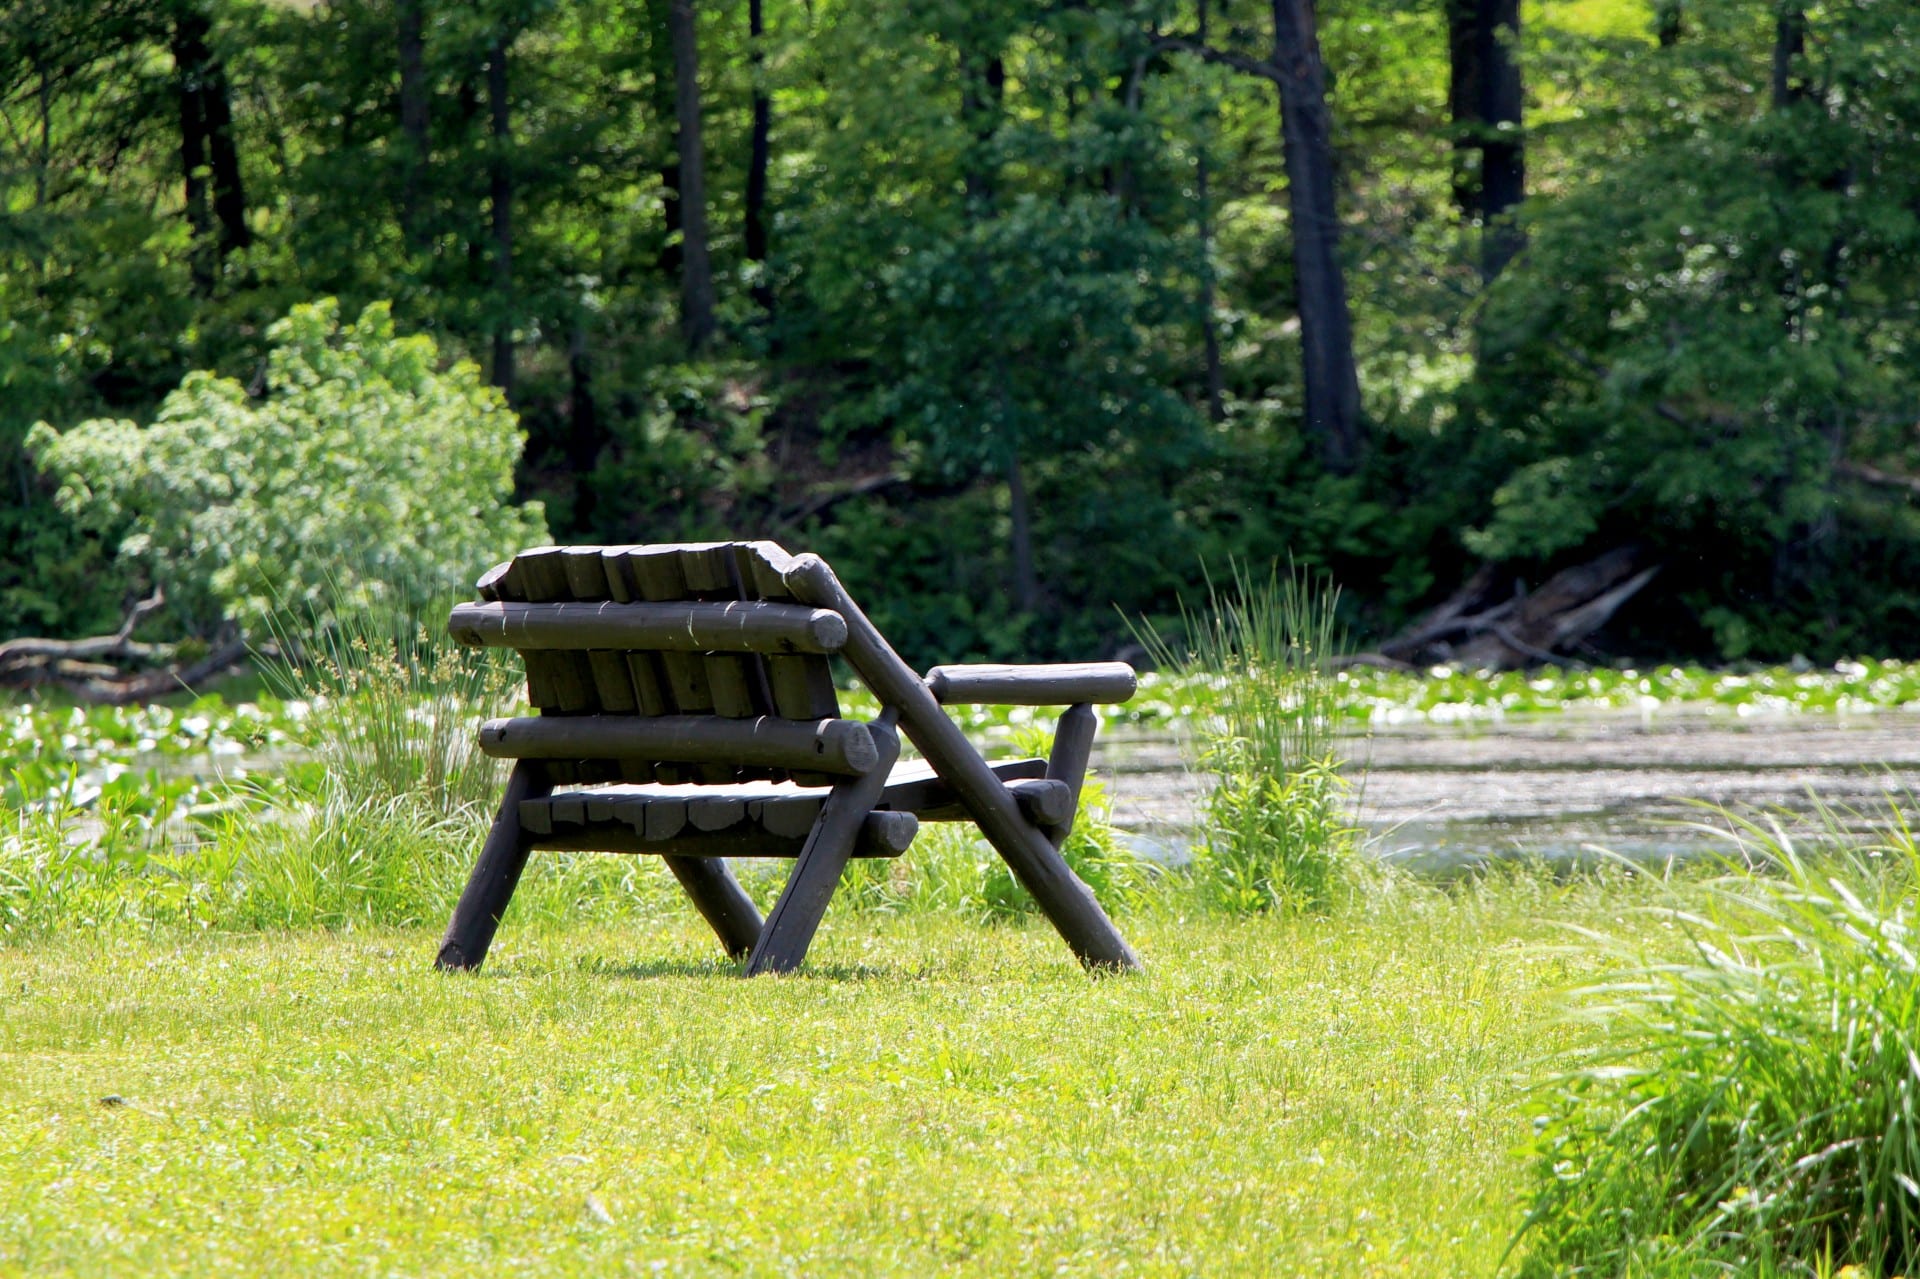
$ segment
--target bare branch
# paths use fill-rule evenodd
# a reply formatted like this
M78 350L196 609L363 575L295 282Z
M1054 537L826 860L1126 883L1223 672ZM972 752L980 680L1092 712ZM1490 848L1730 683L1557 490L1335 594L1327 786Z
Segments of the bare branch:
M1208 62L1229 67L1242 73L1264 79L1277 85L1282 82L1282 72L1273 63L1222 50L1197 40L1179 36L1157 33L1152 36L1152 45L1157 50L1172 50L1190 53Z

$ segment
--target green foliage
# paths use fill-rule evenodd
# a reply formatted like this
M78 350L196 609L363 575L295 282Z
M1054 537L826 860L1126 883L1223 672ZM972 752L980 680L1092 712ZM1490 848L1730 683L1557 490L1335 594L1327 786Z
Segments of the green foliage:
M1629 956L1630 966L1584 993L1585 1008L1607 1029L1605 1042L1554 1083L1558 1098L1542 1125L1527 1234L1527 1274L1697 1273L1765 1267L1797 1274L1848 1263L1874 1274L1906 1274L1920 1258L1920 980L1913 913L1920 854L1903 826L1893 846L1822 854L1800 851L1780 832L1737 821L1732 828L1738 871L1704 900L1666 914L1686 940L1684 958ZM1778 876L1753 878L1746 869L1757 862Z
M422 619L446 616L448 600L416 605L401 601L355 610L333 596L306 617L276 616L269 621L278 653L266 660L267 681L288 701L306 706L296 739L323 766L329 784L347 795L421 809L443 819L487 813L496 801L504 776L497 762L480 752L474 727L478 719L507 711L524 698L524 674L500 650L458 648L439 625L430 626Z
M60 433L42 422L28 439L39 465L60 479L60 504L98 529L123 531L120 553L137 564L204 628L227 619L258 635L276 606L316 607L329 592L357 605L391 592L462 586L490 561L545 539L541 509L512 504L513 466L523 443L512 414L470 363L440 371L436 346L427 336L397 337L387 308L377 304L343 327L333 301L295 307L271 329L264 399L253 400L237 381L194 372L164 401L151 427L101 418Z
M1179 653L1158 636L1143 636L1160 665L1212 679L1215 696L1194 729L1199 743L1198 763L1218 779L1208 795L1193 872L1195 885L1217 907L1236 912L1323 910L1335 904L1357 873L1358 833L1344 818L1345 783L1341 776L1333 736L1340 717L1341 688L1331 669L1339 644L1334 619L1338 591L1294 569L1283 580L1276 565L1263 582L1236 563L1230 588L1215 591L1207 615L1185 617L1186 649Z

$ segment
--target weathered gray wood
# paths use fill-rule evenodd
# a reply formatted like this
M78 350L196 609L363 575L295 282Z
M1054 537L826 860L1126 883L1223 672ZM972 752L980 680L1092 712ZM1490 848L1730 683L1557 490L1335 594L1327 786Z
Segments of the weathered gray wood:
M1080 703L1122 703L1130 700L1137 688L1137 676L1128 664L1117 662L1035 665L951 665L934 667L925 680L936 701L946 705L964 704L1058 706Z
M784 581L800 601L840 612L850 628L844 654L884 706L898 710L901 726L920 751L957 791L982 831L1085 966L1131 970L1142 968L1139 956L1129 946L1086 885L1073 874L1049 839L1022 815L1016 801L935 700L931 691L891 648L818 556L802 555L784 573Z
M496 719L485 722L480 729L480 749L497 758L569 760L622 759L805 769L849 776L865 775L876 766L875 746L867 725L848 720L791 721L770 717L734 721L712 716L668 716L649 718L592 715L584 716Z
M608 713L631 713L638 709L638 699L623 653L597 650L586 654L600 711ZM611 594L601 546L571 546L564 548L562 560L570 593L575 601L592 602L610 600Z
M688 821L698 830L709 832L725 830L741 824L747 820L746 801L742 798L730 796L693 796L687 800Z
M1070 818L1074 798L1072 790L1064 782L1042 778L1013 780L1006 783L1025 820L1047 830ZM973 820L970 810L955 796L945 803L931 803L925 807L889 806L914 812L923 822L953 822Z
M680 600L687 597L687 587L681 568L677 549L671 546L647 546L630 549L625 560L641 598L648 601Z
M770 656L767 662L775 712L785 717L799 719L838 715L838 701L829 666L825 658L808 656Z
M699 912L713 928L730 957L738 959L748 954L759 937L763 922L757 907L739 885L726 861L713 858L667 856L664 860Z
M915 761L897 766L890 777L882 802L885 807L918 813L926 820L942 820L932 816L930 812L960 805L958 795L926 761ZM1035 758L996 761L989 765L995 776L1008 783L1021 779L1037 779L1046 777L1046 761Z
M546 794L551 784L543 767L521 761L510 772L503 798L470 877L454 910L436 958L436 967L445 970L468 970L480 967L521 875L533 841L520 823L520 809L524 801Z
M1068 786L1070 793L1063 816L1036 819L1056 848L1062 846L1072 829L1098 723L1097 717L1089 705L1076 704L1064 712L1057 727L1047 766L1047 778Z
M545 850L567 850L707 858L756 857L774 859L798 858L810 834L811 826L799 834L777 835L752 822L717 831L702 831L688 824L667 837L651 838L624 825L561 826L548 833L529 837L531 847ZM918 829L919 819L912 814L881 810L867 814L858 825L852 857L864 858L894 858L906 851Z
M462 603L454 607L447 626L450 634L460 645L508 647L525 650L641 649L690 653L827 653L837 650L845 640L845 621L832 611L757 601L727 601L618 604L618 602Z
M751 659L749 655L716 653L706 656L706 670L715 713L727 718L749 718L772 709L756 705L754 692L754 673L748 664Z
M511 561L506 561L489 568L476 582L476 592L482 600L491 601L500 599L500 587L511 567Z
M791 971L800 966L863 827L890 819L914 820L907 814L873 812L899 751L899 739L894 728L896 710L889 706L869 728L879 754L879 766L866 776L834 788L828 796L778 901L770 912L746 966L746 975Z
M522 657L528 671L530 700L543 711L556 710L566 714L580 714L598 708L591 667L582 653L540 651ZM565 565L565 547L541 547L522 552L515 557L505 581L511 596L521 601L455 606L454 617L464 608L518 608L567 600L569 593ZM546 692L546 700L533 695L537 689ZM455 632L456 642L466 642Z
M678 549L681 573L689 592L698 595L736 595L733 562L734 543L697 543L681 545Z

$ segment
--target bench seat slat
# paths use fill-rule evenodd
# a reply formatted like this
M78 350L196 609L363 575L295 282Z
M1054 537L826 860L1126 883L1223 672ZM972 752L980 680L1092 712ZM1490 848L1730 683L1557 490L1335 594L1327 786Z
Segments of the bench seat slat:
M737 857L795 858L806 842L806 836L781 837L749 823L708 833L689 826L670 838L652 840L623 826L555 828L551 834L533 834L531 842L535 848L663 855L670 857L730 858ZM910 846L919 824L913 814L881 810L867 814L851 855L857 858L896 858Z

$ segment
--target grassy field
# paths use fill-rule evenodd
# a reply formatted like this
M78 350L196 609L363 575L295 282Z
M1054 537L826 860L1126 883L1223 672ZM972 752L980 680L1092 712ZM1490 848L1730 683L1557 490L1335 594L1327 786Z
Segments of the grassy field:
M1631 926L1640 889L1519 880L1458 895L1399 892L1331 919L1128 920L1152 967L1144 977L1089 979L1043 925L982 926L942 916L829 916L806 975L741 983L695 923L508 932L477 978L434 974L425 930L226 936L83 934L0 953L0 1272L44 1274L267 1273L418 1275L504 1270L534 1274L1493 1274L1518 1218L1529 1110L1517 1073L1586 1034L1558 1016L1569 982L1592 976L1558 925Z

